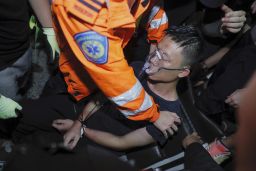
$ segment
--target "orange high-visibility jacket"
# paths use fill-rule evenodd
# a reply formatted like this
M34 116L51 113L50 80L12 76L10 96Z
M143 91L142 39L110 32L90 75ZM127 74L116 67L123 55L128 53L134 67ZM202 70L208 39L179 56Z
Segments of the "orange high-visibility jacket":
M126 0L53 0L52 5L54 25L61 51L59 64L65 80L68 86L68 91L77 101L89 95L98 88L113 102L114 102L122 113L128 118L134 120L148 120L153 122L159 118L159 113L158 108L151 97L147 94L138 80L135 76L133 70L128 64L123 53L123 49L130 39L134 32L136 19L137 19L150 8L147 27L148 33L148 39L153 40L160 41L164 35L164 31L168 26L167 18L162 6L154 0L137 0L131 11Z

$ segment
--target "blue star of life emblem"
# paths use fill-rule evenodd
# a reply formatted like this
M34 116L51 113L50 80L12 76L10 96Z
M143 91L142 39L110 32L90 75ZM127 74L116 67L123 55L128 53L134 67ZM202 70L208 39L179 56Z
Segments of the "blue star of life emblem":
M107 37L99 34L99 33L92 31L88 31L86 32L80 33L76 35L74 37L79 47L83 53L86 59L91 62L98 64L103 64L107 62L108 58L108 41Z

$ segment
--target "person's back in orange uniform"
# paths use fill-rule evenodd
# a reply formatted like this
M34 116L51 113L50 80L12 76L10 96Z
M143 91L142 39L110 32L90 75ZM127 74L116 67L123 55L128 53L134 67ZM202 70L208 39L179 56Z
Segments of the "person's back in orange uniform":
M59 45L62 52L60 58L60 69L63 74L68 87L69 92L77 101L89 95L98 88L104 93L106 97L116 104L121 112L128 118L134 120L147 120L153 122L159 119L159 113L158 108L151 97L145 91L134 75L132 68L128 65L123 53L123 49L130 39L134 32L136 19L140 19L143 13L148 13L148 21L146 25L148 33L148 40L158 42L164 35L164 31L168 26L167 18L160 1L148 0L129 1L121 0L109 0L105 2L105 0L53 0L52 5L54 16L56 32L58 36ZM158 128L163 131L170 127L174 122L173 116L165 112L165 119L160 123L155 123Z

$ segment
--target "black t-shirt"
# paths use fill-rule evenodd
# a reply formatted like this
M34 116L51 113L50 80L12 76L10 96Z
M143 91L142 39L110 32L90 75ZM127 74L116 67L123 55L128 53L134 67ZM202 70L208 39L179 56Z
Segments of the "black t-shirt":
M23 55L28 48L29 46L29 26L28 28L29 20L29 16L28 1L26 0L1 0L0 3L0 70L1 70L7 67L11 64L15 62L19 57Z

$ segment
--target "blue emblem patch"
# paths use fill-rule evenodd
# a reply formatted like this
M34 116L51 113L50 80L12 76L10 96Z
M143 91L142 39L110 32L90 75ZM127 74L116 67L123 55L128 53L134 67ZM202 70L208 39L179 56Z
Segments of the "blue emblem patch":
M107 62L108 58L108 41L107 37L104 36L99 34L99 33L92 31L88 31L86 32L80 33L75 35L74 37L81 50L85 56L88 61L98 64L103 64Z

